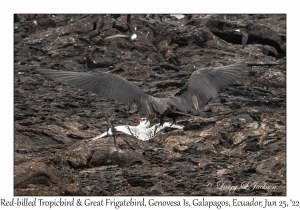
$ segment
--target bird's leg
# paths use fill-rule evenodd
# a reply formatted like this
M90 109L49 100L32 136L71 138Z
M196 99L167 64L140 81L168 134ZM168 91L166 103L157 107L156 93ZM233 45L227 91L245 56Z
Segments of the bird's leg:
M110 120L105 112L104 111L104 116L107 122L107 127L109 131L109 127L111 129L112 135L114 139L114 144L116 148L117 153L119 153L119 149L116 141L116 137L117 131L113 125L112 121L111 123Z
M157 125L155 125L155 129L153 135L154 137L156 135L157 129Z
M117 153L119 153L119 149L118 145L116 141L116 135L117 131L116 130L114 126L113 128L113 124L111 129L114 140L114 144L116 148Z
M172 118L172 122L170 126L170 127L174 124L175 126L176 122L176 117L174 117Z
M146 119L145 125L147 122L148 124L148 122L150 118L149 115Z
M116 141L116 137L113 133L114 143L114 144L116 148L117 153L119 153L119 149L118 145Z
M160 117L160 126L163 126L163 122L164 114L161 114Z

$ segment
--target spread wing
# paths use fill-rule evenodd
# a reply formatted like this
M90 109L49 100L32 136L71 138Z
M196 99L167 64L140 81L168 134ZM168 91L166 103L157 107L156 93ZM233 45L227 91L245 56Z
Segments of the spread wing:
M140 114L150 114L154 111L163 114L168 109L178 109L184 112L189 112L193 107L197 110L208 102L210 98L215 96L220 89L225 86L236 81L248 68L245 62L239 62L228 66L212 68L204 68L194 71L187 83L175 96L168 98L159 98L148 95L138 87L118 75L101 72L96 73L78 72L63 71L47 69L39 69L40 72L45 75L50 77L56 81L59 82L93 92L104 98L118 101L130 106L136 104Z
M187 83L175 96L185 99L186 103L191 107L188 108L193 108L197 110L202 106L206 104L210 98L214 97L221 88L229 84L234 82L244 74L249 68L244 61L226 66L213 68L202 68L197 70L193 72L190 78Z
M80 88L89 91L93 92L104 98L121 102L129 106L136 104L138 109L141 114L149 114L153 112L153 106L157 108L155 109L161 113L162 113L166 110L168 105L166 100L153 97L147 94L137 86L117 75L108 73L100 72L96 73L78 72L64 71L48 69L39 69L38 71L43 74L49 77L58 82Z

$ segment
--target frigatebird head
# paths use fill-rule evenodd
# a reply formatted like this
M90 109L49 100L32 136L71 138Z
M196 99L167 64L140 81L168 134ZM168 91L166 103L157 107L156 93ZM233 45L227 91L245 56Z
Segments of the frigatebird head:
M159 117L159 113L154 111L153 113L149 114L148 115L148 119L158 118Z

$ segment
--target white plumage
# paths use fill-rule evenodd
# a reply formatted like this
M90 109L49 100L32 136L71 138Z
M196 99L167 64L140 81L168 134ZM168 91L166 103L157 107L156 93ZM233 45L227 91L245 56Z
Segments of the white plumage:
M125 133L129 135L133 135L134 136L138 139L144 141L150 140L152 138L160 131L167 127L169 127L183 130L183 126L176 125L169 123L171 122L165 122L161 127L159 123L154 125L150 128L150 121L143 118L136 117L136 119L140 121L140 124L136 126L125 125L123 126L118 126L114 127L117 131ZM93 138L92 140L96 140L106 136L108 135L112 135L111 127L107 132L106 132Z

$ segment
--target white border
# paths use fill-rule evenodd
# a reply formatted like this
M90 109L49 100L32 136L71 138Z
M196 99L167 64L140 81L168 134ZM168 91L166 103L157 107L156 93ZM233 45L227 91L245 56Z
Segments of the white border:
M299 22L300 18L297 4L292 3L297 1L283 2L254 0L244 1L239 0L229 1L216 0L212 1L163 1L159 0L139 1L135 0L125 1L63 1L59 0L44 1L32 0L22 1L18 0L5 3L1 2L1 16L0 20L1 32L1 90L1 122L0 126L1 132L0 161L1 159L0 198L12 199L13 195L13 109L13 21L13 13L116 13L114 14L123 13L165 13L181 14L188 13L204 13L202 14L212 13L287 13L287 37L288 41L287 66L287 127L287 197L272 197L276 200L284 200L297 199L298 191L300 187L297 177L300 172L299 167L298 155L300 150L298 137L299 107L298 97L300 97L299 89L298 85L299 81L299 50L295 51L299 45ZM232 200L234 197L205 197L211 200ZM157 200L166 200L181 199L185 197L156 197ZM48 200L55 197L44 197ZM49 209L49 207L40 208L38 209ZM251 197L244 197L248 201ZM257 199L263 199L263 197L257 197Z

